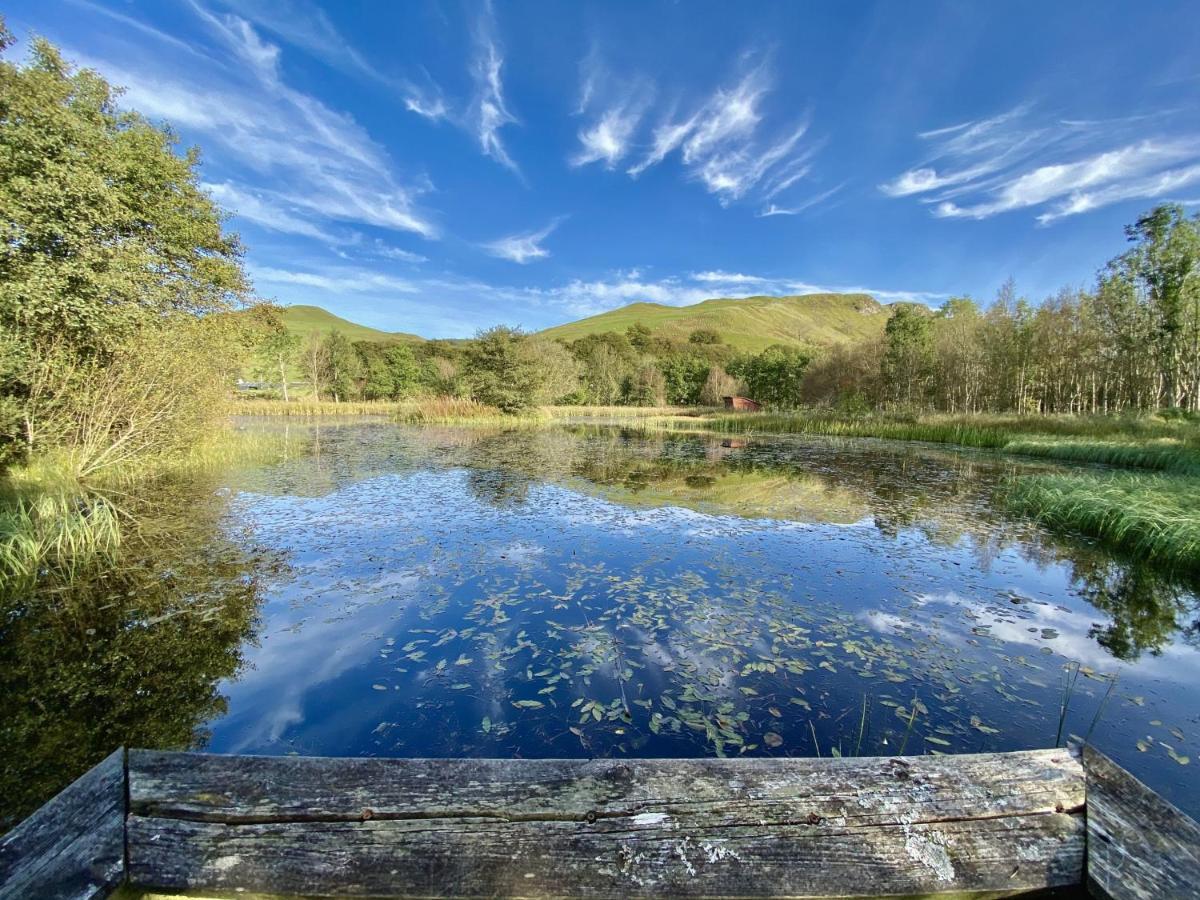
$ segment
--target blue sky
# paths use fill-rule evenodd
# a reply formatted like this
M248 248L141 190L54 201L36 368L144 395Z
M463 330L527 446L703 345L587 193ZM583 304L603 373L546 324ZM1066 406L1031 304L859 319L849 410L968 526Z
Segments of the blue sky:
M1123 248L1122 226L1157 199L1200 202L1200 12L1194 2L799 2L736 4L710 2L313 3L308 0L203 0L199 2L92 2L84 0L16 0L5 5L9 27L22 38L38 32L127 89L123 103L173 125L184 143L203 148L203 179L247 244L247 265L259 294L286 303L315 303L367 325L434 336L466 336L498 321L536 329L640 300L684 305L709 297L863 289L886 301L967 294L986 302L1010 274L1031 298L1091 281L1098 266Z

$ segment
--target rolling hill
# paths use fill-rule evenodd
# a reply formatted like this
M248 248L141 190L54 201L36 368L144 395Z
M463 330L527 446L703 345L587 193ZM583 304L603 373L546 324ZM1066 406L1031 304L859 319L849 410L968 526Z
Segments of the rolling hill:
M889 308L866 294L812 294L796 296L760 296L737 299L713 299L689 306L678 307L642 302L544 330L541 335L570 341L592 333L622 332L638 321L659 335L685 341L693 330L704 328L716 330L727 344L755 352L773 344L832 344L854 342L879 334L886 324Z
M742 350L757 351L773 344L798 345L827 345L855 342L881 334L892 306L881 304L868 294L838 294L827 293L792 296L764 296L711 299L689 306L678 307L646 302L640 302L538 332L542 337L572 341L590 334L625 331L632 324L641 323L655 333L679 341L686 341L693 330L704 328L716 330L725 342ZM282 308L282 318L288 330L303 337L313 332L339 331L354 341L397 342L420 342L426 338L404 332L387 332L354 323L317 306L297 305Z
M425 340L418 335L400 332L386 332L358 324L342 318L318 306L304 305L282 307L281 316L286 329L302 338L313 332L326 332L333 330L343 334L352 341L395 342L419 342Z

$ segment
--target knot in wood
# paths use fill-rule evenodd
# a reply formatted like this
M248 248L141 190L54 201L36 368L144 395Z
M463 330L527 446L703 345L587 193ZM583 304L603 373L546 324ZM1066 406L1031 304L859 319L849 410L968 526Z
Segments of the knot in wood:
M622 764L610 769L607 774L610 779L620 781L626 781L631 778L632 772L629 766Z
M823 820L821 816L814 812L810 812L806 818L807 825L819 825Z
M585 815L585 821L589 824L593 824L598 820L598 816L595 810L589 810Z
M373 810L369 808L363 808L361 815L361 820L364 821L370 820L374 815Z

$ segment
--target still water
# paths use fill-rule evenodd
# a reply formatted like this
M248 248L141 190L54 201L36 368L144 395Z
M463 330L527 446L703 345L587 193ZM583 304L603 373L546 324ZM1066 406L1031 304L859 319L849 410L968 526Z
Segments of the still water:
M1055 469L989 454L879 441L651 434L597 426L497 429L401 426L367 422L300 426L266 421L244 427L287 436L287 459L205 475L139 500L142 529L118 565L95 579L48 589L8 614L0 640L0 738L6 746L0 788L6 818L25 812L119 744L260 754L537 757L759 755L872 755L969 752L1044 747L1084 736L1193 815L1200 812L1197 689L1200 685L1200 605L1193 585L1006 516L994 493L1009 476Z

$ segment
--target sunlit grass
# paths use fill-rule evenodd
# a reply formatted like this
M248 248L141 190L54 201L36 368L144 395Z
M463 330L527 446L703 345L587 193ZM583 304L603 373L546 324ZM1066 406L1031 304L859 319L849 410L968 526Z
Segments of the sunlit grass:
M1123 473L1109 475L1080 473L1072 474L1029 476L1015 480L1006 497L1011 508L1051 528L1088 535L1128 553L1175 567L1200 571L1200 479L1182 476Z
M164 457L145 458L100 472L94 477L80 481L70 458L53 454L44 455L26 465L9 469L0 482L0 598L31 589L44 576L67 580L113 560L121 547L124 529L130 524L119 499L137 483L169 475L186 475L279 458L287 452L288 438L277 434L251 434L223 428L200 443L180 453Z

